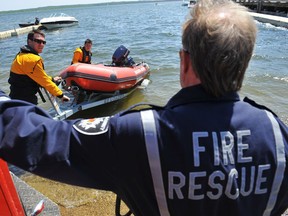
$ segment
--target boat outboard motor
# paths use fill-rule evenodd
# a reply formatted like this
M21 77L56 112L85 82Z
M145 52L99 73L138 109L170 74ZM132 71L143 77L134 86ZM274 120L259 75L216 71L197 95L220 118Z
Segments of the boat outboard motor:
M130 52L125 46L121 45L115 51L112 57L112 65L119 66L131 66L136 63L134 62L132 57L127 58Z

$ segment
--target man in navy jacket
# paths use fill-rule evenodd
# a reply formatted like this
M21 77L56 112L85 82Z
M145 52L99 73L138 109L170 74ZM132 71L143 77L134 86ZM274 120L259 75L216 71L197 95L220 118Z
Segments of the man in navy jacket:
M245 72L253 52L257 31L254 21L245 8L231 1L199 0L195 7L192 16L183 27L182 43L183 48L180 52L180 80L182 88L164 107L151 106L141 111L132 108L112 117L56 121L40 108L22 101L11 100L2 92L0 96L0 157L26 170L44 177L70 184L113 191L121 197L136 216L193 215L241 215L245 216L270 215L280 215L288 208L288 168L287 164L288 138L288 129L275 114L247 98L243 101L239 99L238 91L241 87Z

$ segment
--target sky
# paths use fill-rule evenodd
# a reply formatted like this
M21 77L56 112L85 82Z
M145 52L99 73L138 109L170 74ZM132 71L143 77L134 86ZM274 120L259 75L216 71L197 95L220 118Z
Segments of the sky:
M18 10L23 9L35 8L49 6L71 5L76 4L87 4L115 2L132 1L130 0L2 0L0 6L0 11Z

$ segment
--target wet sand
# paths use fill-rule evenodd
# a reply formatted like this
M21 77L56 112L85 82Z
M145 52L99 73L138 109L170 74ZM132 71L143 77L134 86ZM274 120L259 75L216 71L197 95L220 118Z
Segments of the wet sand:
M85 215L94 216L111 216L115 215L115 204L116 196L113 192L92 189L88 189L80 187L77 187L53 181L46 179L31 174L20 176L21 179L47 197L58 205L62 216L87 216ZM121 206L121 214L125 214L128 210L128 209L122 201Z

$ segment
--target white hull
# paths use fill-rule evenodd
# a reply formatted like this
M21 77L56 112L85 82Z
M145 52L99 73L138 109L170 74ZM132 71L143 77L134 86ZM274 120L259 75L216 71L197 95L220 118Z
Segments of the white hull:
M74 23L69 23L65 24L61 23L42 23L42 27L43 26L47 29L49 29L60 28L73 26L78 24L78 22L72 22Z
M58 16L54 15L47 18L44 18L40 20L40 24L47 29L61 28L66 27L73 26L78 24L78 20L75 18L62 13L60 16Z

